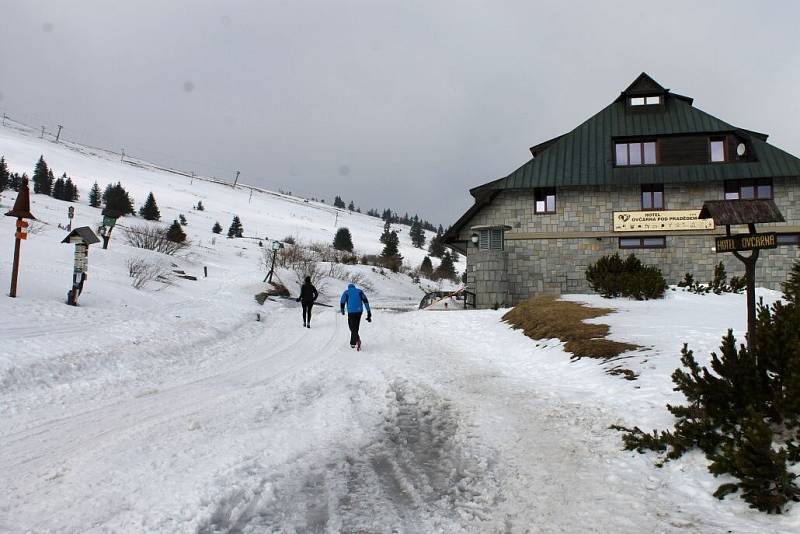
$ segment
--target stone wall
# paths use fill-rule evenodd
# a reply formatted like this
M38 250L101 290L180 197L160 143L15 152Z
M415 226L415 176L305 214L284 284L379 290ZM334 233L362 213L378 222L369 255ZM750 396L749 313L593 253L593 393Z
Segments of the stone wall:
M715 235L678 235L666 233L666 249L619 249L619 236L636 234L621 233L613 234L613 211L636 211L641 209L640 187L607 187L557 188L556 214L534 214L533 190L507 190L501 192L462 229L459 238L468 241L472 233L470 227L480 225L506 225L513 228L506 232L505 251L479 251L469 244L467 254L467 284L477 295L478 307L489 307L496 303L511 305L538 293L590 292L585 280L585 268L601 256L618 252L622 255L632 252L645 263L659 266L668 282L674 284L681 280L686 272L691 272L699 282L709 281L713 276L713 267L722 260L729 276L743 276L743 265L730 254L718 254L713 251ZM699 209L705 200L724 199L723 182L707 184L664 184L665 210ZM757 285L779 289L794 261L800 257L800 249L796 246L782 246L777 249L761 252L756 274ZM786 219L786 223L758 225L758 231L765 231L772 226L800 227L800 179L774 179L774 200ZM592 236L564 238L555 236L514 239L515 235L533 233L561 234L565 232L589 232Z

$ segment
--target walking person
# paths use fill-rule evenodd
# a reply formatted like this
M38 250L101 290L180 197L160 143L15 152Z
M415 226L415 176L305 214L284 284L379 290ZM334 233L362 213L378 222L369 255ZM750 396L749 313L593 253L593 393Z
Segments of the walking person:
M309 328L310 328L312 306L318 297L318 292L312 283L310 276L306 276L305 281L301 287L300 291L300 295L297 300L302 304L303 326Z
M343 293L340 300L341 313L344 315L347 308L348 324L351 333L350 342L351 347L361 351L361 341L359 335L359 331L360 323L364 307L367 311L367 321L371 323L371 312L368 299L362 290L351 283Z

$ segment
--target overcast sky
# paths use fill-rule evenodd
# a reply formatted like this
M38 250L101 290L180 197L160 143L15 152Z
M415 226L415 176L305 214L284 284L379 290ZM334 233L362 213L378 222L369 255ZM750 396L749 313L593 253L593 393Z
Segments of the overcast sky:
M694 97L696 106L738 126L770 134L771 143L800 156L800 2L661 2L413 1L352 1L0 0L0 110L34 125L64 125L64 136L205 174L230 178L241 169L240 181L331 200L336 193L365 209L390 207L448 225L472 202L466 189L509 173L529 158L528 147L565 132L606 106L642 71L677 93Z

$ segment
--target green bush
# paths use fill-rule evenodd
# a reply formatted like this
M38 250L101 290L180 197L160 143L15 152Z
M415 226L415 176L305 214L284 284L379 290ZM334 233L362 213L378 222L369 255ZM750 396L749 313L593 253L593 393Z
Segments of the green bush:
M598 261L588 267L586 271L586 278L592 290L607 298L623 296L643 300L654 299L663 297L667 284L660 270L653 266L644 266L638 258L631 254L623 261L617 253L613 255L601 257Z
M685 344L682 353L683 369L676 369L672 375L676 390L683 393L687 401L686 405L666 407L677 418L673 430L648 434L637 428L615 427L626 432L623 441L628 450L667 452L665 460L677 458L690 449L697 448L703 451L710 462L709 471L715 475L729 474L737 478L739 482L722 484L714 494L719 498L741 490L741 496L750 506L769 513L781 513L790 501L800 501L800 490L795 481L799 477L788 468L800 461L800 305L794 302L785 305L778 301L770 307L759 306L756 324L756 341L752 350L742 345L738 349L731 330L723 337L719 355L712 353L709 368L700 365Z

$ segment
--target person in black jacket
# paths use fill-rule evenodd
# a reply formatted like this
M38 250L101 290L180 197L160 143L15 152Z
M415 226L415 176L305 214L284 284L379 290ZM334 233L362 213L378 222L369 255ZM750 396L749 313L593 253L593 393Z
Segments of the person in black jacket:
M300 295L297 299L302 304L303 322L304 327L310 328L311 315L311 311L314 303L318 297L318 291L311 282L310 276L307 276L303 285L301 286Z

